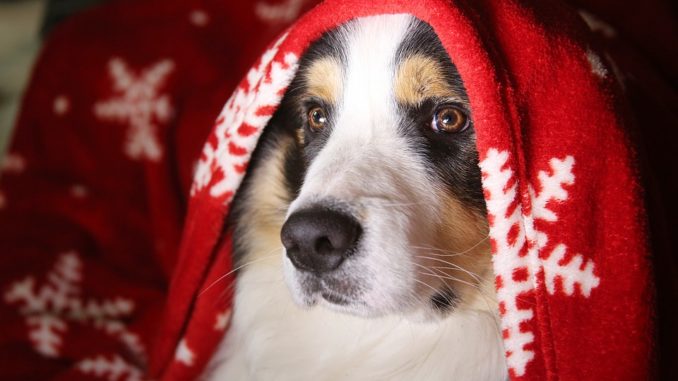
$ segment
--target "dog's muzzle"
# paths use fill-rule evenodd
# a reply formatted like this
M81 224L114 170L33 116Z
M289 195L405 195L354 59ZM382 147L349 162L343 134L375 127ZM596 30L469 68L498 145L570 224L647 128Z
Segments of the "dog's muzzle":
M318 275L337 269L355 250L362 234L362 227L356 219L345 213L319 206L315 206L292 213L284 224L281 231L281 238L287 254L291 262L298 270L310 272Z

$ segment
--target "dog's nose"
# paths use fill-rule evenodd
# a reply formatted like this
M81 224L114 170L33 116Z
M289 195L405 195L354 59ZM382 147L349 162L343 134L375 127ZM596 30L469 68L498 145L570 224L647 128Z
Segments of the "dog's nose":
M296 212L290 215L282 227L281 234L282 242L286 249L288 256L297 269L318 273L328 272L337 268L351 253L360 237L362 230L360 224L350 215L324 208L316 207Z

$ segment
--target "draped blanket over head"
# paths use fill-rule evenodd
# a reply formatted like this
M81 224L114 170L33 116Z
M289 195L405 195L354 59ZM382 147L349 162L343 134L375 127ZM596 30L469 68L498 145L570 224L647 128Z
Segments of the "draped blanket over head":
M468 92L475 129L489 222L493 263L506 358L512 380L638 380L650 377L652 365L652 297L643 209L626 129L621 92L613 74L616 68L597 46L583 21L567 6L551 0L331 0L318 5L279 36L247 72L262 46L315 1L120 0L58 30L43 52L24 102L15 140L3 165L0 192L0 368L1 379L197 380L229 327L235 276L231 264L231 237L224 235L224 222L262 131L278 105L305 49L322 33L355 17L406 12L432 25L457 68ZM225 99L229 99L203 145L209 127Z
M650 361L651 335L649 324L650 298L642 206L621 116L615 110L615 85L611 70L587 40L586 27L573 11L550 2L490 1L337 1L325 2L300 19L261 56L226 104L202 153L191 192L192 196L180 254L180 262L172 284L164 338L155 354L166 381L192 375L203 367L229 321L233 273L225 280L214 282L230 270L230 237L221 237L221 227L259 137L295 73L299 57L307 46L324 32L355 17L379 14L409 13L432 25L457 67L467 89L474 118L489 220L497 290L507 362L513 380L568 379L633 380L647 378Z

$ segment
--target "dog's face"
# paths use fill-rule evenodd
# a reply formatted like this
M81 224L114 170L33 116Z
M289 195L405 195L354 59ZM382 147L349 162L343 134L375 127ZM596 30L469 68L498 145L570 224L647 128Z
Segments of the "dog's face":
M248 223L267 227L266 233L249 231L245 236L250 239L279 230L284 248L283 269L285 281L294 300L300 305L309 307L320 303L332 309L360 316L374 316L420 312L434 316L450 311L478 293L481 281L488 276L489 261L485 213L471 111L463 85L456 69L430 26L407 15L390 15L363 18L352 21L326 34L309 48L300 61L300 68L270 125L285 132L268 132L263 137L278 141L269 149L278 153L269 157L266 170L251 176L269 176L268 187L275 181L286 190L267 207L281 215L266 223L251 218ZM261 187L257 192L272 192ZM250 204L266 202L250 200Z

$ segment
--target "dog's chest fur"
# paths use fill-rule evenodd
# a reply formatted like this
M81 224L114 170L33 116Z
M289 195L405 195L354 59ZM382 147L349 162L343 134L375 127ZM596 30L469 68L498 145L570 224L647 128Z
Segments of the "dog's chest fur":
M210 374L209 381L234 380L492 380L502 380L505 373L504 356L496 318L492 313L478 310L457 311L441 322L416 322L400 317L368 319L339 314L317 307L310 310L301 310L292 302L280 276L280 260L272 260L242 274L240 278L233 319L228 336L215 356Z

